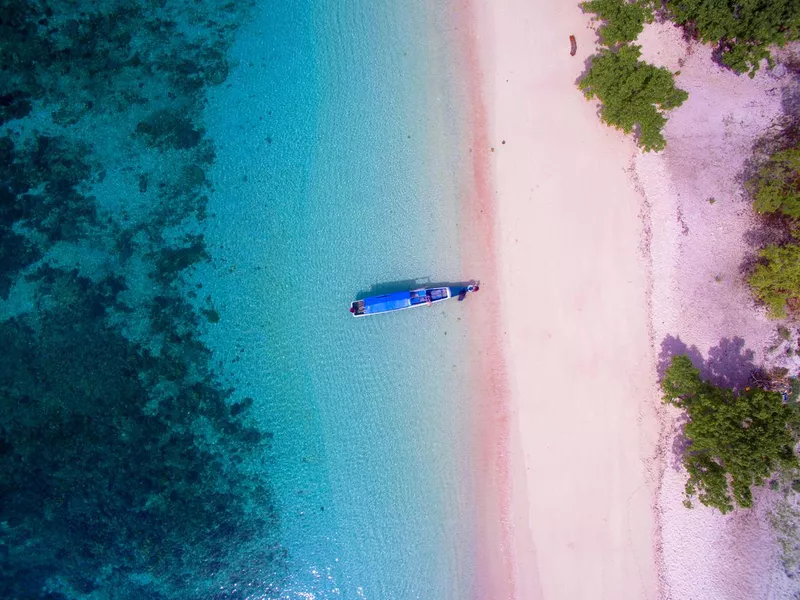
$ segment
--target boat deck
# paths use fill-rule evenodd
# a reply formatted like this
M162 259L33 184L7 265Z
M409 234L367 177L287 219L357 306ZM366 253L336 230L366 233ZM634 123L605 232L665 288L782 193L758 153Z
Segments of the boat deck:
M354 316L362 316L405 309L444 300L450 297L449 288L430 288L405 291L371 297L356 301L351 305Z
M467 293L479 290L477 283L471 283L465 286L452 287L448 286L413 289L409 291L400 291L392 293L369 297L351 302L350 312L357 317L389 312L426 305L431 305L438 302L457 297L460 301L464 299Z

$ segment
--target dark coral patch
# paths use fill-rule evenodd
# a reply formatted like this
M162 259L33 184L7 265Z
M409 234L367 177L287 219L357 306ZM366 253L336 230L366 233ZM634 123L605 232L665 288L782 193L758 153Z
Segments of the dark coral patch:
M32 310L0 321L0 548L0 598L71 598L78 595L161 600L231 596L221 590L258 581L261 593L277 598L284 552L277 540L277 516L268 479L253 474L251 464L267 465L269 437L252 422L246 402L230 406L231 391L214 378L211 353L199 339L200 323L220 318L210 302L204 310L191 306L176 284L196 262L209 260L198 224L205 216L207 172L216 152L201 123L205 88L223 82L228 74L227 49L251 2L230 3L224 11L212 1L179 2L59 3L13 0L0 7L0 120L7 132L0 140L0 296L7 297L16 281L32 299ZM149 268L154 276L142 287L140 274ZM175 242L176 227L183 229L183 240Z
M155 277L160 281L171 281L182 271L186 269L192 265L209 258L205 246L202 236L190 236L186 239L187 245L175 248L165 248L160 251L156 259L156 269Z
M145 120L140 122L136 128L136 133L142 136L149 145L162 149L190 149L198 145L202 138L204 133L203 129L197 129L189 118L177 112L166 109L162 109L153 113Z
M26 94L19 92L13 92L8 94L0 95L0 125L12 120L20 119L29 115L32 109L32 105Z
M240 422L249 403L240 403L236 412L227 408L228 392L220 390L210 375L197 382L197 373L204 373L207 353L191 333L191 317L180 343L157 356L124 338L96 316L114 307L125 284L114 277L95 283L75 273L47 267L35 274L43 293L59 296L63 304L38 316L35 324L27 317L0 322L0 395L7 399L0 421L0 517L6 524L3 534L6 547L25 547L27 551L0 562L0 593L4 597L41 597L30 590L41 587L43 580L58 574L77 589L89 590L100 584L89 574L99 575L107 564L114 564L114 577L146 571L169 582L172 589L189 592L194 584L189 576L213 556L226 565L239 545L270 537L271 521L249 517L243 497L259 506L256 515L274 515L270 493L252 477L228 477L226 463L242 453L262 452L264 436L256 429ZM175 329L176 319L193 314L178 298L160 298L165 329ZM196 419L204 419L225 437L209 439L191 431ZM176 394L165 396L157 392L158 383L165 380L180 382ZM37 556L35 567L25 556Z

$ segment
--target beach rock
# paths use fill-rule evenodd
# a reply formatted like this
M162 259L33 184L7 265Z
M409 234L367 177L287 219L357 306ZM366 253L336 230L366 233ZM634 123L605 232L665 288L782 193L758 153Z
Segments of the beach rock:
M787 75L788 71L787 67L782 63L778 63L775 67L768 71L770 76L776 79L782 79Z

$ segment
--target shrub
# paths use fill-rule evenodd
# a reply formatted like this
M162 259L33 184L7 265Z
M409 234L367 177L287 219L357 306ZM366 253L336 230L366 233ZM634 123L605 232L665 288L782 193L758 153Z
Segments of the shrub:
M686 92L676 87L673 74L665 68L659 68L639 60L642 49L638 46L625 45L615 50L604 48L593 59L590 69L578 85L588 99L598 98L601 104L600 116L603 121L627 133L638 130L637 143L646 151L663 149L665 145L662 130L667 120L663 112L681 106L689 96Z
M632 2L625 0L590 0L580 4L582 9L597 15L594 19L604 21L598 31L604 45L609 46L617 45L635 40L643 29L644 23L652 20L653 16L652 11L648 3L641 0Z
M794 377L789 380L790 389L787 400L790 402L796 402L800 401L800 378ZM800 490L795 490L799 492Z
M779 46L800 38L800 11L796 0L666 0L666 7L670 18L695 33L702 41L716 44L721 54L722 63L738 73L748 72L752 78L759 67L759 62L763 59L771 60L768 46L775 44Z
M759 252L762 261L750 276L748 282L755 297L766 305L770 316L774 318L786 318L788 309L796 309L800 298L800 244L787 244L782 246L770 245Z
M747 183L754 198L754 207L757 212L769 214L780 213L794 219L800 219L800 148L790 148L790 149L774 153L760 169L756 175Z
M748 388L741 393L705 382L687 356L674 356L662 380L663 400L686 411L689 420L683 432L689 443L683 454L683 463L689 475L685 488L688 506L692 497L697 496L702 504L716 508L724 514L734 509L734 504L740 507L752 507L752 486L760 486L779 469L797 467L798 463L794 450L796 435L793 428L797 415L796 407L784 404L780 394L757 388Z

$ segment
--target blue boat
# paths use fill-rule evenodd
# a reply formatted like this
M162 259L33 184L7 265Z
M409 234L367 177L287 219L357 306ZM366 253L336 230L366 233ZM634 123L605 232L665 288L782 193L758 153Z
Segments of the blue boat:
M455 287L449 286L422 288L369 297L351 302L350 311L354 317L360 317L389 312L424 306L431 306L436 303L452 298L456 298L460 301L464 300L468 293L476 292L480 289L477 283L471 283L465 286Z

